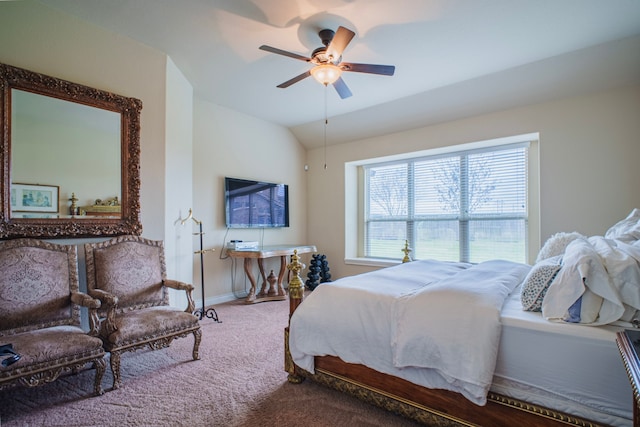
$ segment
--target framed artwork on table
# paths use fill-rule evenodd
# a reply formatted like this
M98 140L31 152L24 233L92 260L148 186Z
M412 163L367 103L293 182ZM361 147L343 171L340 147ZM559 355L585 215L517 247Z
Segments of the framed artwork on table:
M11 210L17 212L34 212L57 213L59 209L59 187L57 186L34 184L17 184L15 183L11 185Z

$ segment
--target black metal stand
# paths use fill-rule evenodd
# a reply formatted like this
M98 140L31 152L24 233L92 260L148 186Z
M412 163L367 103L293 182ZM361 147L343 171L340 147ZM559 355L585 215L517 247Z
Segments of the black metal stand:
M180 222L183 224L190 218L199 226L199 233L192 233L195 235L199 235L200 245L200 250L193 253L200 255L201 279L201 290L202 304L201 308L195 310L192 314L196 315L201 320L205 318L210 318L219 323L223 323L219 319L217 313L213 307L206 309L205 300L204 275L204 253L213 250L203 250L203 239L202 222L195 219L192 215L192 211L190 208L188 217Z
M194 253L200 254L201 280L201 288L202 304L201 308L196 310L193 314L197 316L201 321L204 317L213 319L216 322L221 323L218 317L217 313L213 307L205 308L204 276L204 254L207 250L203 250L203 239L202 222L193 220L198 223L199 227L199 233L193 233L199 235L200 243L200 250Z

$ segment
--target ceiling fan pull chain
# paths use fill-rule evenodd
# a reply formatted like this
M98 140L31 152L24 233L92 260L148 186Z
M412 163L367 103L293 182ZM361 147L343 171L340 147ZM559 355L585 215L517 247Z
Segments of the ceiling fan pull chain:
M324 129L324 169L327 170L327 128L328 124L327 103L327 91L328 86L329 85L325 84L324 95L324 114L325 118Z

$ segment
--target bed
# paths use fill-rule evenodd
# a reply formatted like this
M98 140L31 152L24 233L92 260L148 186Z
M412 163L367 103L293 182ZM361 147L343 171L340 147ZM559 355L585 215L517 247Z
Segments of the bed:
M637 323L640 306L640 211L636 210L602 236L585 237L577 233L557 233L546 242L533 266L496 260L475 264L426 260L410 262L320 285L303 299L304 293L295 254L289 267L295 273L289 283L290 322L285 331L285 367L292 383L309 378L430 426L512 426L515 419L520 426L632 426L633 394L615 340L616 333Z

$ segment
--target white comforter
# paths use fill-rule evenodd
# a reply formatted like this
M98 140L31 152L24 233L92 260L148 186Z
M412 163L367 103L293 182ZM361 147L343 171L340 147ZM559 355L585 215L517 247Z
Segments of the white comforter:
M335 355L347 362L363 364L380 372L387 373L430 388L440 388L459 392L476 404L483 405L494 372L500 329L499 314L505 298L525 278L530 266L503 261L490 261L476 265L464 263L446 263L435 261L417 261L343 279L317 287L291 317L290 348L294 362L303 369L314 372L313 357L317 355Z
M542 305L543 316L550 320L558 320L595 325L609 324L619 320L630 321L640 309L640 241L630 244L617 240L604 238L600 235L587 238L582 238L572 241L565 249L562 260L562 267L546 293Z

